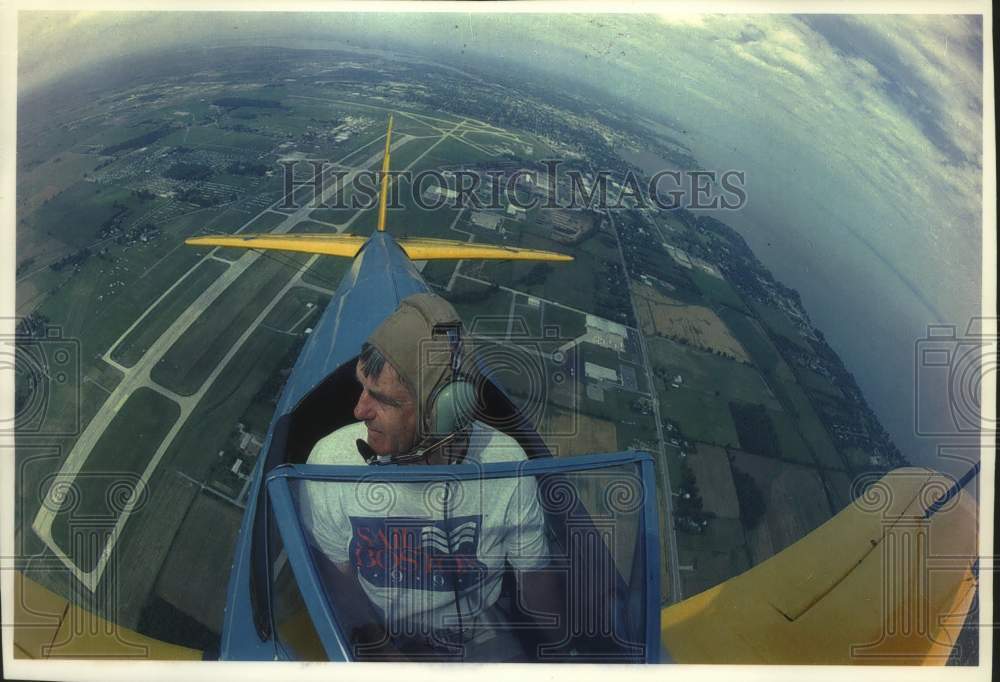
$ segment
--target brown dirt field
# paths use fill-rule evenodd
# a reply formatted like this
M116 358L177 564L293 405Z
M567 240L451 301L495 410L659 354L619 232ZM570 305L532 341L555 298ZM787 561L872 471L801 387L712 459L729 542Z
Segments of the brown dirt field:
M734 465L747 473L755 480L765 499L767 505L765 515L757 527L747 533L748 542L755 565L784 549L800 539L830 518L831 514L822 479L815 468L791 464L743 452L733 451L736 457Z
M721 518L739 519L739 505L727 454L723 448L699 444L696 453L688 455L687 461L695 476L699 492L703 501L703 509Z
M577 454L617 452L617 428L613 422L582 414L575 415L576 427L576 435L547 435L551 434L569 434L573 428L574 415L564 412L560 412L539 428L539 432L555 456L567 456Z
M633 284L633 292L636 296L636 305L643 334L653 334L673 339L683 339L695 347L718 352L740 362L749 363L749 356L737 339L733 337L725 323L710 309L703 306L686 305L661 294L653 288L645 285Z

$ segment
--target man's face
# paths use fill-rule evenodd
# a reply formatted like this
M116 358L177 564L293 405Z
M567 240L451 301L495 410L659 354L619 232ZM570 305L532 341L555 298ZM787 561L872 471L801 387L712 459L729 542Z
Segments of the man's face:
M362 387L362 392L354 411L355 418L364 421L368 430L367 443L376 454L383 455L408 451L414 444L416 429L416 404L410 392L400 379L396 371L389 363L385 364L378 378L374 379L364 374L361 361L356 364L356 376Z

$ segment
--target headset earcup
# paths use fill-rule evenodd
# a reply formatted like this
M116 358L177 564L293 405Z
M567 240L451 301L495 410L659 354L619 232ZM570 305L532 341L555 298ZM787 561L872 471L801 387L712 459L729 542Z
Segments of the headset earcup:
M444 435L460 431L469 425L474 418L476 403L476 393L475 386L469 381L455 381L444 385L438 393L431 408L431 427L434 435Z

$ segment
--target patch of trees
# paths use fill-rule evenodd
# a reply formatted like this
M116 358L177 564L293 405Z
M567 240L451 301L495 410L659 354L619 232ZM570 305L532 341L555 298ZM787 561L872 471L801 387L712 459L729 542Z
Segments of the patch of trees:
M752 477L748 474L735 466L731 466L740 512L741 525L748 531L756 527L763 517L766 510L766 502L762 492Z
M114 214L103 222L99 228L97 233L98 239L104 239L109 237L117 232L129 213L128 207L120 203L116 200L112 205L115 210Z
M164 176L172 179L188 181L196 181L206 179L212 175L212 168L202 164L181 162L175 164L164 172Z
M681 460L681 478L674 504L675 528L695 533L703 532L709 519L715 516L711 513L703 510L703 501L700 495L694 474L686 460Z
M776 430L767 410L763 405L744 403L733 401L728 404L733 418L741 448L747 452L772 457L781 457L781 451Z
M121 151L125 151L146 146L167 135L173 131L168 127L164 127L129 139L117 144L103 148L100 153L102 155L112 155Z
M51 270L58 272L68 267L77 267L83 263L91 254L90 249L86 247L76 252L66 256L53 263L49 266Z
M16 327L16 335L34 338L45 338L50 320L43 314L37 312L33 312L20 319Z

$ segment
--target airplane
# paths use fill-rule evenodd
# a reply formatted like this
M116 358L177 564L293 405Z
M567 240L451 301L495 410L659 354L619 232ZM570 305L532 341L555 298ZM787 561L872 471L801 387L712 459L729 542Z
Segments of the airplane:
M339 593L330 586L300 517L299 494L305 481L342 486L428 484L444 481L536 480L554 557L550 567L564 579L563 610L547 622L566 624L557 643L546 639L538 620L525 613L516 582L504 577L502 597L513 615L507 627L522 645L526 662L569 662L943 665L952 653L978 589L977 503L966 488L978 473L978 464L958 480L922 467L905 467L869 479L855 501L798 541L753 568L699 594L668 604L661 586L661 527L654 458L649 453L632 451L557 457L487 366L477 396L477 417L518 440L529 460L518 463L369 467L306 464L306 458L317 439L354 420L352 410L362 390L353 372L363 341L409 295L430 290L413 261L438 259L573 260L567 254L427 238L397 239L386 230L392 119L390 115L382 163L377 228L372 234L209 235L187 238L188 245L290 251L350 258L354 260L304 345L284 387L252 475L251 491L235 548L219 652L203 652L153 639L108 623L74 635L73 651L127 657L139 646L149 658L178 659L350 661L359 660L412 660L357 641L344 629ZM15 583L17 610L14 642L20 658L44 658L81 609L18 573ZM47 610L62 617L39 619Z

